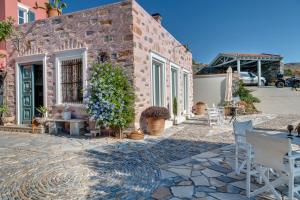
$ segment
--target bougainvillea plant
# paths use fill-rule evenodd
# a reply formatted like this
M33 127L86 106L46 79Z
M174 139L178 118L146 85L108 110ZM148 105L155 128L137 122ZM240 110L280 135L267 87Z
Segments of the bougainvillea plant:
M87 91L85 95L85 100L87 105L87 109L91 119L95 120L100 125L102 125L113 128L118 128L122 130L127 127L133 122L134 118L134 100L135 96L134 93L133 88L126 75L124 74L122 69L113 65L109 63L104 63L102 64L97 64L93 65L90 74L89 86Z

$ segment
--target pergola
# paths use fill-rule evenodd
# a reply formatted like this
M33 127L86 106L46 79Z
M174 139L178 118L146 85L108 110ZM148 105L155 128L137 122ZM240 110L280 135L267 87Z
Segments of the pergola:
M283 58L279 55L269 54L254 54L234 53L221 53L217 55L217 56L209 65L209 67L211 67L218 71L220 71L225 72L229 66L230 67L234 68L232 69L238 72L238 74L240 73L242 69L248 71L254 71L256 70L258 76L258 80L259 86L261 86L262 68L262 64L264 67L264 73L268 74L271 78L273 72L275 71L280 72L282 68L282 62L281 62Z

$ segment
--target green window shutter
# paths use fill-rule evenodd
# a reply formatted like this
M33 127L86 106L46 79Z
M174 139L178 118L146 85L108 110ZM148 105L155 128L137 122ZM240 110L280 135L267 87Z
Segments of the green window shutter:
M35 21L35 13L31 11L28 11L28 22L32 22Z

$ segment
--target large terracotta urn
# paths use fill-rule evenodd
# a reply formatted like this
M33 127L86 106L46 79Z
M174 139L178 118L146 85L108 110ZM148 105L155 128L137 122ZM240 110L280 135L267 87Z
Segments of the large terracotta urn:
M165 126L165 119L159 118L153 118L149 117L151 118L147 118L147 123L148 131L150 135L156 135L154 136L160 135L164 132Z

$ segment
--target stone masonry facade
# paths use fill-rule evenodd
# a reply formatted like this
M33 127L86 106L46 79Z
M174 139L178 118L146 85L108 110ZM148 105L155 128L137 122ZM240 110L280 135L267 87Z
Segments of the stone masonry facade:
M134 86L136 93L136 101L135 105L136 115L136 120L135 127L139 128L139 119L141 112L152 104L151 99L151 63L150 52L155 53L167 59L166 68L166 102L170 102L170 61L180 66L191 74L192 56L190 52L186 52L183 47L175 48L181 44L169 33L158 22L133 0L127 0L118 3L106 5L101 7L85 10L51 18L37 21L19 26L18 29L21 33L21 39L17 50L16 45L11 42L8 43L8 50L9 56L7 68L8 72L6 82L6 101L10 110L10 114L16 116L17 95L16 76L16 63L19 58L29 58L36 55L46 55L46 72L47 92L46 99L50 117L58 115L62 110L63 105L56 105L56 56L62 52L82 49L86 49L87 54L86 58L87 62L86 76L88 81L89 68L98 61L99 57L104 54L107 55L111 62L123 68L127 76ZM73 111L73 115L78 118L86 116L83 105L70 105ZM192 106L192 74L189 77L189 105ZM179 95L182 96L182 90Z

